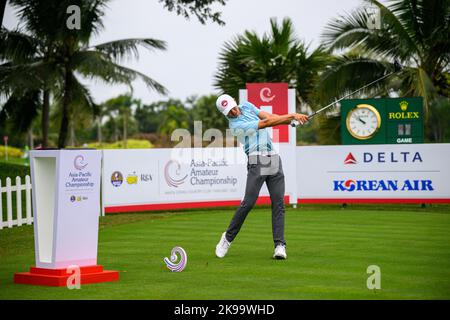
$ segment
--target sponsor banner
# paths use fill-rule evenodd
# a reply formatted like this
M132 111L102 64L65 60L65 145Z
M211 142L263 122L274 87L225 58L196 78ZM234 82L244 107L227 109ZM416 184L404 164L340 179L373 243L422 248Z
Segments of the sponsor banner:
M299 201L310 202L322 199L327 200L338 199L364 199L369 201L378 199L407 200L418 200L434 199L440 202L445 201L450 202L450 153L450 144L415 144L411 145L369 145L297 147L297 188Z
M186 149L180 148L164 149L103 150L103 175L102 179L103 205L106 209L115 207L143 205L149 204L198 203L221 201L233 201L242 199L244 195L247 173L247 159L241 147L236 148L196 148ZM280 153L286 178L286 194L292 203L297 202L295 175L288 175L289 169L295 166L295 149L288 145L280 146ZM265 184L259 193L262 197L270 195Z

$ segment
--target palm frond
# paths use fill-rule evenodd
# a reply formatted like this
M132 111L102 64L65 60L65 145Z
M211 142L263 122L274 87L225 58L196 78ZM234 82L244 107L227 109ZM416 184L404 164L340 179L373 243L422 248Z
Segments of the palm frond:
M12 30L12 31L2 28L0 31L0 60L8 61L13 60L19 63L26 61L28 59L35 57L39 50L39 41L35 38L18 30Z
M72 57L72 68L86 78L91 79L99 78L107 83L116 84L123 83L129 85L131 85L133 78L117 69L115 64L111 61L107 55L97 51L77 51Z
M344 56L340 57L335 57L333 61L322 75L317 87L319 101L323 104L331 101L355 90L385 75L394 69L392 64L374 59L367 58L362 56ZM381 88L386 88L392 79L386 79L358 93L358 97L380 91Z
M118 61L122 60L124 57L128 57L133 56L138 59L139 53L138 49L140 45L141 46L148 50L166 50L168 44L164 41L155 39L144 38L140 39L137 38L133 39L127 39L117 40L109 42L96 45L90 48L99 51L109 56Z
M369 28L368 24L369 16L365 8L361 8L357 9L347 15L342 15L336 20L329 23L326 27L322 36L324 45L331 50L353 49L358 47L370 53L376 53L385 59L390 58L398 58L403 61L407 61L410 57L420 53L420 48L414 40L402 21L392 12L378 1L374 0L365 0L370 4L377 6L379 8L383 25L382 30L373 29Z
M154 90L159 93L165 95L167 95L169 92L164 86L155 80L144 74L136 70L116 64L114 63L116 69L122 74L129 77L130 79L135 80L139 79L140 80L144 82L149 89Z
M105 8L109 0L94 0L90 1L80 0L67 0L51 1L29 0L10 0L9 3L14 7L18 9L18 15L19 19L24 25L28 31L45 39L51 41L66 39L70 36L75 38L82 43L87 43L92 35L98 33L103 27L102 19ZM77 6L82 13L80 17L81 26L80 30L71 30L66 27L67 15L67 8L73 5Z
M424 69L420 68L408 68L402 77L402 81L403 95L408 96L419 96L423 97L426 119L428 116L431 102L437 97L437 91L432 81Z
M50 79L54 76L55 71L49 63L46 63L39 59L31 59L28 63L20 64L14 64L10 62L5 63L0 66L0 91L8 91L21 90L25 91L30 90L36 90L43 87L43 78Z
M41 104L41 99L39 90L29 90L25 91L21 90L16 90L11 94L6 102L1 109L0 114L0 127L12 127L15 132L23 133L29 128L33 120L38 114Z

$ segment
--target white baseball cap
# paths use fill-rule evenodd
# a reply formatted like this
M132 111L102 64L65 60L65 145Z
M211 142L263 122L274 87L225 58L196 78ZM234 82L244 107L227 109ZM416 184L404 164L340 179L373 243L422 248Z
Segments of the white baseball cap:
M228 115L229 111L233 108L237 106L237 104L234 98L229 95L225 94L219 96L216 101L216 106L219 111L226 116Z

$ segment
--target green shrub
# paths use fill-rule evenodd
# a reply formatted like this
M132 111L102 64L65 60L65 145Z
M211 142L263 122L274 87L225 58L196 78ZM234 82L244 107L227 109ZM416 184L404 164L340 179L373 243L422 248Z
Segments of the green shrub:
M26 181L24 179L26 175L30 175L30 168L27 166L6 163L4 162L0 162L0 179L2 183L2 186L5 186L7 177L10 177L12 181L12 184L15 185L15 178L18 176L22 178L22 182Z
M6 152L7 150L8 157L15 158L19 158L23 157L23 153L24 154L21 149L13 147L8 146ZM4 145L0 145L0 159L3 159L5 156L5 147Z
M151 142L147 140L142 140L131 139L127 140L127 148L130 149L140 149L153 148L153 146ZM124 148L124 144L122 140L117 142L111 143L89 143L88 146L89 148L102 149L120 149Z

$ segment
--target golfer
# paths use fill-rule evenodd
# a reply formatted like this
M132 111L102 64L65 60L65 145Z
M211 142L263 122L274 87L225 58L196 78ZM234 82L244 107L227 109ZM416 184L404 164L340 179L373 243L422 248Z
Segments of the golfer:
M233 97L225 94L218 97L216 104L219 111L228 118L231 132L243 146L245 152L248 158L245 196L235 213L228 227L227 231L223 233L215 251L217 257L224 258L232 242L237 235L249 212L253 207L259 195L260 189L265 181L269 191L272 205L272 229L275 248L273 258L280 259L286 259L286 242L284 236L285 212L284 203L285 183L281 160L279 156L273 149L272 141L266 128L281 125L288 125L295 119L301 124L308 122L308 116L296 113L281 115L271 114L260 110L248 101L238 106Z

